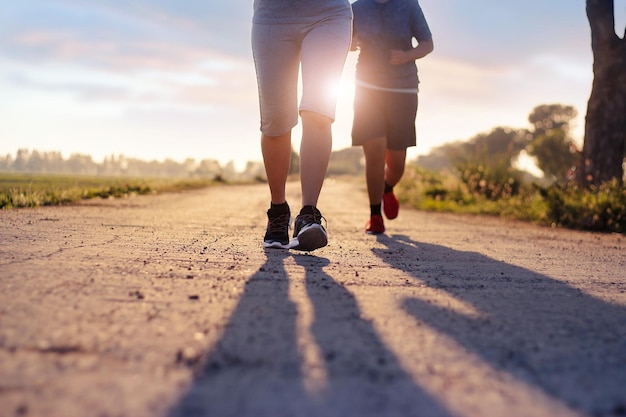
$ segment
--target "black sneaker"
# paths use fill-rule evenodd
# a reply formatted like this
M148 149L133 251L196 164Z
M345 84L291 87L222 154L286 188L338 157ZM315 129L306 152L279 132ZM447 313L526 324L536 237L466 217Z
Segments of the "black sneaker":
M288 248L303 251L312 251L327 245L327 232L321 224L323 217L318 209L312 206L306 206L296 218L295 223L293 240Z
M264 238L263 245L266 248L278 248L287 249L289 246L289 229L291 222L291 216L288 206L287 211L270 208L267 212L268 220L266 233Z

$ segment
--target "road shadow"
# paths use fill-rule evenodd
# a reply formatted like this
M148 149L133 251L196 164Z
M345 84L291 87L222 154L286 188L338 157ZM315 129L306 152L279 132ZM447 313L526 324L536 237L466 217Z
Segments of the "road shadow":
M330 263L327 259L301 255L294 255L296 263L304 268L307 294L313 305L315 313L311 331L324 359L327 372L327 390L322 400L324 407L317 416L353 416L368 417L401 416L405 417L418 416L450 416L451 414L426 392L416 385L411 377L402 367L394 353L387 348L370 321L363 318L355 296L326 272L322 269Z
M193 385L169 415L178 417L231 416L281 416L294 415L294 398L306 398L300 368L301 358L296 343L296 306L289 298L289 279L283 263L290 254L285 251L267 251L267 260L246 283L243 293L220 339L204 359L202 368L197 370Z
M603 301L565 283L533 271L492 259L479 253L459 251L444 246L422 243L400 235L388 236L382 235L377 238L386 248L377 248L372 251L389 265L405 272L429 287L445 292L471 306L479 312L478 316L461 314L420 298L405 298L403 308L418 320L448 336L496 369L507 373L574 409L596 416L626 416L626 309L622 306Z
M170 412L171 417L245 416L266 417L296 416L303 417L354 417L417 416L450 417L449 413L417 386L403 370L394 355L385 346L370 323L362 319L360 310L353 295L322 269L330 263L327 259L306 255L291 255L287 251L266 251L267 261L249 280L221 338L206 356L190 388ZM289 297L289 286L294 282L285 269L285 260L291 256L304 270L304 283L314 309L314 321L311 333L321 355L326 377L324 390L313 393L306 388L302 354L298 348L296 327L298 310Z

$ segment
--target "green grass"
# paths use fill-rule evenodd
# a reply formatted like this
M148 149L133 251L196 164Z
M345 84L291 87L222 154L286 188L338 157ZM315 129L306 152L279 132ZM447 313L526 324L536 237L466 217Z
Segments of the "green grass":
M572 185L563 185L557 184L547 187L535 185L523 185L514 193L499 195L497 199L471 188L454 175L429 172L409 165L402 180L397 187L398 195L402 202L423 210L471 214L490 215L525 221L555 227L564 227L583 230L622 233L626 233L626 188L617 181L608 182L597 188L585 189Z
M0 208L3 209L44 206L70 204L75 203L81 200L97 198L118 198L133 195L141 195L180 191L201 188L216 184L214 180L204 179L158 179L82 176L9 173L0 173Z

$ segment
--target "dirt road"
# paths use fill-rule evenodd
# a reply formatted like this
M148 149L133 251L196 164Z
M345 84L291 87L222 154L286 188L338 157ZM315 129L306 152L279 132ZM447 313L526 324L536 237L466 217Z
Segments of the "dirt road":
M398 219L387 223L387 234L376 238L362 233L369 207L361 184L328 180L319 205L328 220L329 246L309 254L261 248L268 194L265 186L229 186L185 193L90 202L74 207L0 211L0 416L116 417L265 416L451 417L488 416L626 416L626 243L623 236L594 234L546 228L488 218L423 213L403 208ZM288 197L295 211L299 206L298 185L292 183Z

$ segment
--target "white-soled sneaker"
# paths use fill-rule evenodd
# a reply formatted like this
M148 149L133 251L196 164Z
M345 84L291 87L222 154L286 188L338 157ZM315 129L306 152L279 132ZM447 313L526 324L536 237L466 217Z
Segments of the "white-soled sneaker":
M294 231L293 239L289 247L291 249L303 251L311 251L326 246L328 242L327 233L321 223L323 217L317 208L313 208L313 213L300 214L296 217Z
M289 211L278 214L271 207L267 212L268 220L266 233L264 237L263 246L266 248L273 248L286 249L290 247L289 236L289 230L291 223L291 215Z

